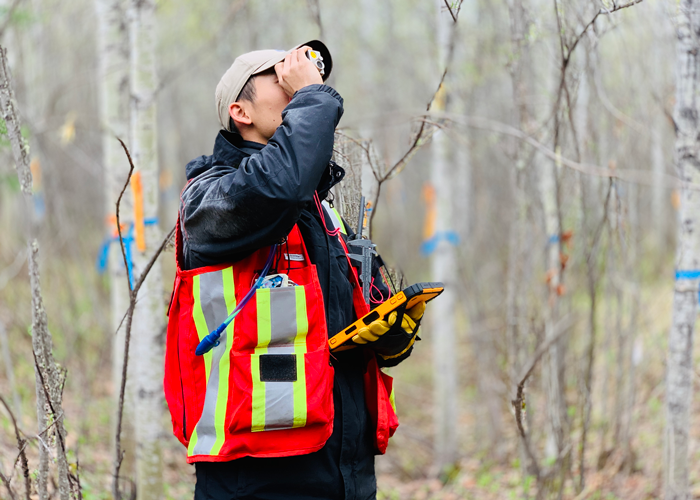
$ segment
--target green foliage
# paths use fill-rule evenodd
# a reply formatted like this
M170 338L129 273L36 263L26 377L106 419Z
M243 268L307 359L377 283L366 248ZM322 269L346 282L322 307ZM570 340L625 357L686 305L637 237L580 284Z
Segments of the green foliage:
M21 188L19 182L17 175L13 172L6 174L0 176L0 186L6 186L9 191L13 193L19 193Z
M12 12L12 16L10 21L10 25L18 28L22 28L30 25L39 19L33 12L31 8L24 8L18 7ZM0 9L0 18L5 19L10 9L9 6L2 6Z
M651 397L648 402L648 404L650 411L654 414L656 414L660 412L663 408L663 402L657 397Z
M483 470L477 477L477 485L482 488L487 488L494 482L494 478L487 470Z
M398 500L400 499L400 495L398 491L396 489L392 488L391 490L387 491L383 491L381 490L377 492L377 499L380 500Z
M459 468L458 464L451 464L444 468L440 475L440 479L443 484L447 484L453 482L458 476L460 472L460 468Z

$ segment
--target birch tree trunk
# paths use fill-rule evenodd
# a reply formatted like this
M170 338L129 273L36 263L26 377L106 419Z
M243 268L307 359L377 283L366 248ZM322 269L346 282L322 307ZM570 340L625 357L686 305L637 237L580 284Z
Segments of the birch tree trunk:
M102 137L102 153L105 184L105 206L107 234L111 236L117 227L114 217L116 203L129 171L129 164L117 136L129 144L129 83L128 38L125 0L94 0L98 24L98 47L100 116ZM111 243L108 262L111 302L111 325L109 336L112 341L112 384L116 394L121 382L125 329L121 321L129 305L129 292L123 258L117 244ZM132 419L133 409L131 401L127 398L124 411L127 416L122 433L122 446L125 451L121 471L133 473L134 445ZM125 229L132 224L132 205L127 190L121 202L120 218ZM131 393L131 384L127 384L127 393Z
M163 497L163 469L160 440L162 415L163 345L161 338L164 328L165 310L160 264L156 261L138 294L137 305L134 313L132 338L134 359L133 374L134 413L135 420L137 484L139 499L158 499ZM136 169L134 174L141 177L145 248L138 248L139 215L137 206L140 202L138 188L134 190L135 221L137 238L137 244L134 249L134 272L137 277L141 274L162 239L157 221L159 196L156 115L156 97L157 83L155 69L155 0L131 0L129 8L132 100L131 116L132 153Z
M458 441L457 424L457 403L456 342L454 314L456 288L453 278L456 274L456 257L455 248L447 236L453 230L452 221L453 200L451 171L448 156L448 142L444 131L438 130L432 137L432 171L431 178L435 193L436 220L434 237L437 241L432 261L432 275L434 280L444 282L445 290L439 300L435 301L430 313L433 346L434 392L434 420L435 424L434 465L439 473L456 462ZM452 23L450 14L446 12L443 0L436 0L437 18L437 37L440 68L444 68L447 64ZM431 110L440 113L446 110L446 92L444 83L436 97Z
M509 230L509 247L506 290L506 329L508 360L508 376L516 384L529 354L527 333L531 330L528 323L528 309L534 305L528 299L535 267L528 243L528 215L532 202L526 189L531 171L528 164L526 145L521 141L514 141L512 153L515 167L512 172L512 182L514 197L514 210ZM525 36L529 29L529 23L526 17L526 5L523 0L513 0L509 5L511 32L511 49L513 53L510 69L514 107L513 120L514 126L528 133L533 133L533 116L529 104L530 100L528 96L532 86L532 79L528 69L532 61L530 54L530 45ZM521 439L519 449L523 474L535 474L538 464L532 464ZM527 412L527 417L531 418L532 412ZM510 393L515 394L515 386Z
M512 179L515 207L509 230L508 277L506 291L506 310L508 361L508 369L510 377L514 382L519 375L524 363L521 338L522 332L520 317L522 291L521 268L523 260L524 234L526 221L527 201L524 186L525 171L524 148L522 141L514 141L514 158L515 168L512 173ZM514 110L513 123L521 130L528 131L528 116L525 80L523 73L524 61L527 54L527 47L524 39L525 27L524 10L521 0L513 0L509 5L511 29L511 46L513 54L510 70L513 90Z
M361 0L361 10L362 14L360 26L361 36L365 49L361 59L360 70L364 95L373 95L376 81L375 74L375 64L374 55L376 51L372 50L374 37L377 29L378 10L379 4L374 0ZM373 170L372 163L376 158L372 141L373 126L365 126L360 130L367 153L362 157L361 180L362 194L365 198L366 228L365 236L371 238L371 227L372 213L376 206L379 194L379 184Z
M684 500L690 498L688 449L693 379L693 343L695 324L698 312L698 283L700 276L700 191L682 188L679 215L677 252L676 257L676 281L674 291L672 324L668 345L666 392L665 476L665 499L670 500ZM700 93L700 41L697 36L700 31L700 0L680 0L677 22L676 101L674 115L676 126L676 166L680 179L692 183L700 183L700 143L698 136L700 129L700 104L697 97Z

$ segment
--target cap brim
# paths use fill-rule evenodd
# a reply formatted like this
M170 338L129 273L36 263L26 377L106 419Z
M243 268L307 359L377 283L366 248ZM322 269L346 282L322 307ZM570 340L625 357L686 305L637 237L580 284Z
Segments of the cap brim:
M317 40L313 40L308 42L300 44L285 52L280 52L280 56L267 61L258 68L255 69L252 75L258 74L271 68L278 63L284 60L287 55L304 46L308 46L321 54L325 68L324 69L324 74L321 79L325 82L330 76L333 64L330 52L323 42Z

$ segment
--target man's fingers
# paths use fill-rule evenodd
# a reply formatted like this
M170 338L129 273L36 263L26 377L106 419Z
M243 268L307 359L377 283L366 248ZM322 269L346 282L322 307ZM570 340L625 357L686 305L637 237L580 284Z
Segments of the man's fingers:
M425 311L426 307L426 302L421 302L416 305L410 309L406 310L406 314L414 320L420 319L423 315Z
M386 321L379 320L372 322L369 326L370 331L375 335L380 336L387 332L390 328L390 325Z
M364 344L368 342L373 342L377 340L379 336L373 333L366 327L359 329L358 334L353 337L353 342L360 344Z
M391 326L393 326L396 321L397 317L397 315L396 311L393 311L389 316L388 320L388 324Z
M377 340L379 336L371 331L368 327L364 327L359 330L357 335L362 339L369 342L373 342Z
M402 327L407 333L411 334L415 329L416 325L414 321L409 316L405 314L403 317L402 322Z
M276 73L277 77L280 82L284 79L282 74L284 69L284 62L282 61L276 64L275 63L274 69Z
M307 46L302 46L304 47L301 47L295 51L297 58L298 62L303 62L304 59L308 59L306 56L306 52L311 49L311 48Z

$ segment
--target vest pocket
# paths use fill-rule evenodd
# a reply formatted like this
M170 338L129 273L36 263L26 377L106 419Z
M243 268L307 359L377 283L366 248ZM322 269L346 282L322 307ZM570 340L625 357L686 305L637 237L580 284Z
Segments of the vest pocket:
M250 380L249 384L234 384L232 399L239 403L232 425L231 432L258 432L328 425L333 419L333 401L332 397L333 369L329 362L328 350L321 350L309 353L291 353L292 346L269 347L268 353L238 354L234 355L234 379L238 381Z

